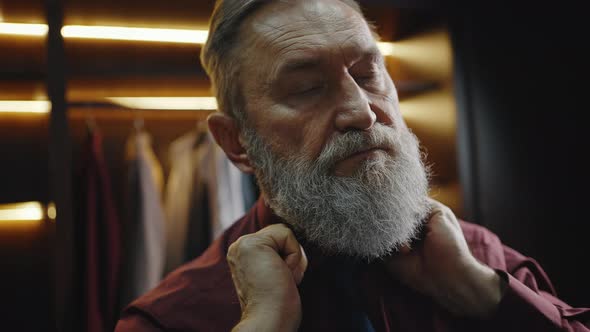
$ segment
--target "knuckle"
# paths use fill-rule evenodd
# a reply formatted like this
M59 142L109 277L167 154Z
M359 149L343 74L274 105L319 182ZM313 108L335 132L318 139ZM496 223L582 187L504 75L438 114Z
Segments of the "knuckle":
M283 236L288 237L294 237L294 235L291 229L284 225L283 225L281 229Z
M238 248L237 250L237 242L232 243L228 249L228 251L226 257L228 261L232 262L237 255Z
M445 215L445 216L449 217L453 215L454 215L451 209L448 207L444 205L443 204L442 210Z
M433 204L431 212L432 217L438 216L442 218L452 218L454 215L453 211L447 206L437 201L433 201Z
M282 235L287 237L292 236L293 236L293 233L291 229L284 224L278 224L277 227L277 232L278 232Z
M260 231L260 235L266 236L270 236L276 239L277 238L285 238L294 237L294 235L290 228L288 227L284 224L280 223L281 224L275 224L267 227Z
M229 246L228 251L226 255L226 259L230 267L231 268L242 265L251 259L257 252L257 245L259 241L257 241L257 237L253 234L249 234L241 237Z
M248 248L252 246L253 244L253 235L249 234L248 235L244 235L239 238L233 243L232 243L228 249L228 255L235 256L239 254L241 252L248 250Z
M238 240L237 247L240 251L246 251L253 247L257 241L257 236L255 235L249 234L251 235L247 235L243 236Z
M268 226L267 227L263 229L263 231L272 233L281 232L285 229L287 228L284 224L280 223L279 224L275 224Z

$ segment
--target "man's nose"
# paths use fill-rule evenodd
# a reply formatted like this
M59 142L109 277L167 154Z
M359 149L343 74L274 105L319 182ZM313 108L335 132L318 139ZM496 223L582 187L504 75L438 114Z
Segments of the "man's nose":
M368 98L356 82L350 75L347 75L343 80L340 90L336 97L338 100L338 105L336 110L335 123L336 128L338 131L345 132L351 130L369 130L377 120L377 116L370 107Z

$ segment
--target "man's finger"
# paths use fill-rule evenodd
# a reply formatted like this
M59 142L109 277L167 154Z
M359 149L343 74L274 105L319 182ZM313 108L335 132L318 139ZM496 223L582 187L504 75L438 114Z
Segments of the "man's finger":
M308 262L307 257L303 248L303 247L300 246L301 253L299 261L297 265L296 266L295 270L292 270L294 279L298 286L301 282L303 278L305 272L307 268Z
M294 279L298 285L299 284L307 267L307 258L302 248L291 230L285 224L276 224L267 227L257 233L269 240L267 244L279 253L293 274Z
M460 225L452 210L447 206L431 198L428 198L431 206L429 221L426 225L428 229L433 223L444 221L442 222L449 222L457 229L461 229Z

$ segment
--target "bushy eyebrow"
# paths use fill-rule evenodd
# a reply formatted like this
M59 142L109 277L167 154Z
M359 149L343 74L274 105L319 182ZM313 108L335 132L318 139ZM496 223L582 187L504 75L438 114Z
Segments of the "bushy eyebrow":
M287 74L302 71L307 71L315 69L321 66L322 61L321 56L317 55L315 56L301 57L291 58L280 64L272 71L269 80L270 83L278 81L282 77Z
M314 69L320 65L321 61L318 57L313 57L309 58L300 58L291 60L285 63L281 66L279 70L279 74L284 73L288 73L298 71Z
M369 60L373 61L374 60L379 60L376 62L381 62L383 58L383 56L377 46L376 46L364 51L361 57L360 57L358 62Z
M278 65L271 73L269 80L270 83L275 82L286 74L301 71L307 71L315 69L319 67L323 60L319 53L318 55L298 57L294 57ZM358 58L357 62L381 58L382 56L378 48L375 46L363 51Z

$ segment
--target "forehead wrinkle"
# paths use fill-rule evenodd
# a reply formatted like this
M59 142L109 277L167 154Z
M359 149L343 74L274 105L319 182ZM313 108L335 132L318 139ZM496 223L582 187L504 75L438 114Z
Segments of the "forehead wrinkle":
M302 57L296 56L289 57L291 58L278 63L274 61L270 67L269 75L267 77L267 82L269 86L278 81L282 75L284 73L301 69L301 70L308 69L316 65L320 65L322 63L322 59L321 55L316 51L314 55ZM291 52L296 52L301 50L288 50ZM302 51L308 51L307 49Z
M309 25L302 21L282 26L272 26L267 24L263 25L275 31L265 30L267 31L260 31L257 37L257 41L258 47L275 49L279 53L296 43L312 45L318 43L313 39L319 36L318 41L324 41L328 39L328 31L309 31ZM262 26L263 24L258 24Z
M283 1L276 2L274 6L266 7L267 12L261 12L250 19L250 23L255 35L264 36L269 36L271 40L263 41L262 46L269 46L265 43L275 40L280 42L283 36L303 30L308 32L303 35L311 35L325 33L335 33L357 28L365 23L363 17L343 3L339 1L336 2L343 7L330 7L328 11L326 6L323 2L309 1ZM289 15L286 14L287 8L297 6L297 4L302 5L296 12ZM286 37L285 39L298 37L297 35ZM308 30L316 30L316 32L311 32Z
M253 22L252 26L254 30L254 35L257 35L262 45L260 46L268 46L275 40L279 40L285 35L291 33L294 29L296 32L300 28L294 28L294 25L297 25L297 21L287 24L283 24L275 25L270 22L266 22Z
M363 50L363 53L367 53L367 49L376 47L371 45L375 40L367 25L361 20L353 20L352 24L347 20L339 20L336 25L323 24L317 29L310 29L307 20L302 20L289 24L284 24L278 27L272 26L281 32L272 36L261 36L261 39L266 39L263 43L265 48L270 48L275 50L279 58L286 53L299 50L306 51L314 51L319 47L323 48L328 47L332 44L335 47L343 54L345 49L353 49L356 47ZM297 25L303 25L301 29L297 28ZM360 30L365 33L359 33Z
M323 42L328 38L322 38L319 40L312 37L319 36L323 37L324 33L307 33L296 30L287 32L278 37L280 40L267 41L266 48L274 50L274 56L270 60L269 67L269 73L266 80L269 83L276 81L285 65L289 66L293 61L303 60L298 62L316 62L320 63L326 45Z
M269 74L266 79L269 85L278 80L282 74L290 69L305 65L305 69L309 69L313 63L320 65L326 62L330 62L334 56L341 56L344 60L345 66L350 66L356 62L369 57L379 56L380 54L376 45L368 43L361 39L356 34L352 34L336 44L338 52L334 53L321 41L331 39L327 37L319 41L313 39L301 41L300 40L311 35L301 34L296 38L292 39L287 43L281 43L281 48L276 48L277 44L274 44L277 54L270 63L269 68ZM347 30L353 30L352 27ZM343 33L346 31L339 31ZM318 33L323 36L324 34Z
M337 6L330 5L326 2L313 0L305 1L280 0L263 9L248 19L252 33L248 33L257 43L261 47L269 47L274 42L278 43L283 40L306 35L311 36L316 34L345 32L353 29L366 30L368 26L363 17L346 4L338 0L333 1ZM295 9L294 13L291 8Z
M285 31L280 35L272 39L266 41L264 46L275 50L276 54L275 59L288 53L299 51L306 52L312 52L329 48L331 43L338 43L334 45L341 50L348 48L352 48L357 45L359 49L367 49L372 47L366 43L366 39L359 36L356 32L356 27L349 27L345 29L332 32L308 32L299 30ZM343 34L345 37L341 42L339 40Z
M245 25L251 29L241 29L242 35L240 39L249 50L263 50L257 52L259 56L246 58L252 69L261 65L249 61L255 58L268 64L263 71L253 71L259 84L266 86L265 90L271 87L266 83L272 83L271 78L275 78L280 66L280 58L287 58L285 54L295 52L308 54L312 52L319 53L331 44L342 53L344 49L350 48L354 43L365 51L369 46L367 42L367 38L375 39L368 25L361 15L355 11L341 8L326 10L322 3L308 2L303 9L298 11L293 15L287 15L286 7L296 3L289 1L282 1L266 8L246 20ZM342 45L332 44L334 41ZM274 52L263 51L273 49ZM338 37L342 38L342 41L338 41ZM324 55L317 54L318 58Z

